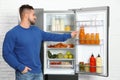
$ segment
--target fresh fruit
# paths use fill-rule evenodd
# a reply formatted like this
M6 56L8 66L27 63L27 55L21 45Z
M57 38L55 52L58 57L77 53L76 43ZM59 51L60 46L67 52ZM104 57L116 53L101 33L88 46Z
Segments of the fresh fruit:
M64 58L66 58L67 60L68 57L67 53L66 55L65 53Z
M62 53L58 53L57 56L59 58L64 58L64 55Z
M69 55L72 53L69 51L67 51L66 54Z
M74 58L73 57L73 55L71 54L67 57L70 59Z

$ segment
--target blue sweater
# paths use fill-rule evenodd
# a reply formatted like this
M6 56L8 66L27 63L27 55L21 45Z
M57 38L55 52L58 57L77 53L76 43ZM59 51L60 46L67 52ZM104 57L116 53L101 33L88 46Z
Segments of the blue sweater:
M16 70L21 71L23 71L25 67L26 66L30 67L32 70L29 72L36 73L40 73L41 71L40 53L41 43L43 41L64 41L68 39L69 38L71 38L71 35L69 34L56 34L45 32L39 29L38 27L34 26L30 26L30 28L26 29L22 27L19 25L15 26L14 28L7 32L7 33L4 40L3 45L3 57L6 62L12 67Z

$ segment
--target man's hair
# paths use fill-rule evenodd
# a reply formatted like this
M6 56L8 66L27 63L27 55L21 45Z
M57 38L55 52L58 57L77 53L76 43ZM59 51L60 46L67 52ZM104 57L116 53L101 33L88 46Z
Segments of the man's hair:
M19 8L19 13L21 18L23 11L27 9L28 10L32 10L30 9L34 10L35 9L31 6L27 4L23 5Z

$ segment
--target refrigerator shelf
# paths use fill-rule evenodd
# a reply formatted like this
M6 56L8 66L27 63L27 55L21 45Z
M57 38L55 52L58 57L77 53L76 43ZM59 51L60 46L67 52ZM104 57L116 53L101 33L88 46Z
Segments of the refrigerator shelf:
M103 76L103 73L99 73L93 72L95 73L91 72L79 72L79 71L76 73L81 74L92 75Z
M59 50L57 49L62 50L63 50L66 49L64 50L68 49L66 50L73 49L75 48L46 48L49 50Z
M88 43L90 44L83 43L85 44L80 44L79 41L81 39L76 38L74 41L76 42L76 45L81 45L94 46L100 46L104 45L103 42L105 40L101 39L100 38L100 43L98 44L93 43L95 44Z
M76 21L76 23L80 28L83 24L84 27L103 27L104 25L104 20L79 20L81 21Z
M85 46L103 46L103 44L98 44L100 45L96 44L78 44L80 43L76 44L76 45Z
M94 28L99 27L103 27L105 25L84 25L84 27L96 27ZM82 26L80 25L76 26L78 27Z
M78 20L80 21L75 21L78 22L104 22L104 20Z
M56 33L70 33L74 31L47 31L45 32Z
M48 60L53 61L64 61L62 60L68 61L72 61L76 59L55 59L57 58L53 59L48 58Z

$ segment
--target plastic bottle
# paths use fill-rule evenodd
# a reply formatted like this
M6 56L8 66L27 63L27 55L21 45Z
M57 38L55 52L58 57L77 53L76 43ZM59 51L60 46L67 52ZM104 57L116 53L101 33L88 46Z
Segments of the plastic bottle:
M97 66L96 71L98 73L102 73L102 59L98 53L98 55L96 59L96 68Z
M61 27L60 31L64 31L65 27L64 19L62 17L60 20L60 29Z
M55 22L55 17L53 17L52 20L52 29L50 30L55 31L56 21Z
M60 31L58 29L60 26L60 21L58 15L55 20L56 22L55 31Z
M100 44L99 33L96 33L95 36L95 43L99 45Z
M91 33L91 44L95 44L95 37L94 33Z
M85 44L85 33L83 24L80 28L79 37L79 43L81 44Z
M93 53L90 58L90 72L96 72L96 58L95 60Z

